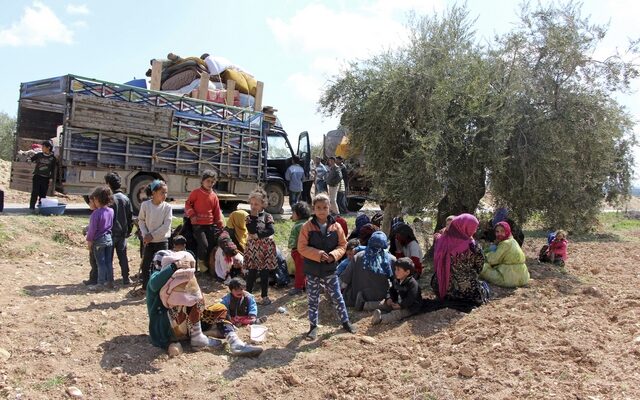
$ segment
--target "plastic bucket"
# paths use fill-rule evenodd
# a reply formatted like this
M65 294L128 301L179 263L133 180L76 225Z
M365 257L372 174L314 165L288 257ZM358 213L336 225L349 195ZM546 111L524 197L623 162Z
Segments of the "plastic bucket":
M42 208L51 207L55 207L59 205L58 199L43 198L42 200L41 198L41 206Z
M266 326L262 325L250 325L250 337L253 342L261 342L265 340L267 335L268 328Z

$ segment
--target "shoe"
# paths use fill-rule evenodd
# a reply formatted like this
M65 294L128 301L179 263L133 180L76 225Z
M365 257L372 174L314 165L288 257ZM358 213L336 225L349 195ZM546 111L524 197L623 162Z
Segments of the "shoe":
M191 347L193 351L200 351L213 349L217 349L223 346L223 342L217 339L210 338L206 338L206 342L198 341L197 342L191 341Z
M123 286L127 286L131 284L131 280L127 277L123 277L122 280L122 284Z
M270 305L272 302L268 297L264 297L263 299L262 297L261 305L264 306Z
M354 308L355 306L355 310L360 311L362 311L365 303L365 300L363 295L362 292L358 292L356 298Z
M289 295L293 296L298 295L303 293L303 290L298 288L293 288L288 292L288 296Z
M97 282L95 281L87 280L83 280L83 282L82 283L87 286L92 286L97 284Z
M89 285L87 289L90 291L96 292L100 292L104 290L104 285L100 284L95 284L93 285Z
M268 317L267 316L264 316L257 318L254 323L255 324L263 324L267 322Z
M310 341L313 341L317 339L318 331L318 329L316 325L311 325L309 330L305 338Z
M342 326L345 331L349 333L354 334L357 332L357 328L354 326L348 321L347 321L343 323Z
M381 310L377 309L376 309L373 313L371 320L371 324L374 325L380 324L382 320L382 314Z
M249 345L247 344L239 338L236 332L231 332L227 334L226 338L229 345L229 350L232 355L237 356L246 356L250 357L255 356L259 356L263 351L263 347Z
M112 282L106 282L104 285L105 289L114 289L114 282L110 281Z

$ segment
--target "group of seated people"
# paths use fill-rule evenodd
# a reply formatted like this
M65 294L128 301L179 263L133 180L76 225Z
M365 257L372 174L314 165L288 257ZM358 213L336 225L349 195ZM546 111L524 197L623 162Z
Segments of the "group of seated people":
M372 311L372 324L391 323L419 313L456 304L464 304L474 307L487 303L491 295L488 283L504 287L518 287L526 285L530 278L525 256L517 240L513 237L511 225L505 220L496 220L493 229L494 240L483 247L476 238L481 230L479 220L469 213L449 217L445 227L434 234L433 274L429 283L437 299L431 300L422 297L419 281L423 271L422 252L412 228L401 220L394 220L390 238L380 230L381 214L372 219L363 214L356 218L355 227L348 236L344 258L336 261L335 274L339 281L341 295L345 305L359 311ZM219 269L216 255L216 274L229 287L229 293L219 302L206 306L195 276L195 258L184 247L184 241L180 238L174 241L174 251L160 251L154 258L154 272L147 287L147 303L150 320L150 334L153 345L165 348L177 340L188 338L193 349L221 347L221 341L204 336L203 331L215 332L213 336L228 340L231 354L255 356L261 353L262 347L246 344L237 336L237 327L266 322L266 317L258 318L257 304L252 294L247 291L245 281L240 277L242 269L233 265L242 265L237 248L244 246L241 223L246 217L238 212L239 216L229 218L231 235L221 235L218 248L224 268ZM566 258L566 231L557 231L540 254L541 261L563 263ZM292 230L289 247L300 245L300 227L311 218L309 207L303 203L296 203L293 219L299 221ZM295 295L306 289L308 275L297 276L302 272L296 269L296 287L289 293ZM346 221L337 221L344 233L348 233ZM294 259L300 256L295 248L291 248ZM234 268L239 272L230 276Z

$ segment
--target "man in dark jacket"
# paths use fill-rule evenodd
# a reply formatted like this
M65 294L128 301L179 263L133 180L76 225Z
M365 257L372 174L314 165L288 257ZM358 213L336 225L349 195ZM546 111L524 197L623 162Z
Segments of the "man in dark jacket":
M330 157L328 162L329 170L325 179L328 188L330 203L330 212L334 214L340 214L337 202L337 198L339 187L342 181L342 173L340 167L336 165L336 160L334 157Z
M372 318L372 324L387 323L395 322L420 312L422 305L421 291L418 283L413 276L415 269L413 261L409 257L398 258L395 264L395 277L385 300L377 305ZM373 308L370 301L365 304L365 310Z
M131 235L133 224L132 206L130 200L121 190L121 180L119 176L116 172L111 172L105 175L104 179L114 193L114 202L110 206L114 211L114 218L112 230L112 235L114 247L118 257L121 270L123 286L130 284L128 259L127 256L127 238Z

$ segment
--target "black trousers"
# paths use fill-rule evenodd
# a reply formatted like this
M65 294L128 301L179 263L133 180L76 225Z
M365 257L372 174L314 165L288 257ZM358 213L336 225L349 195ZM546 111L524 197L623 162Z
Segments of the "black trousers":
M202 260L208 263L210 253L217 244L217 242L220 232L216 225L193 225L193 235L197 243L197 256L198 260Z
M38 199L46 198L49 182L49 177L43 177L38 175L34 175L32 182L32 189L30 201L30 209L35 209L35 206Z
M259 271L260 274L261 294L262 298L268 297L268 293L269 279L270 272L267 268L260 270L255 269L251 269L248 271L246 284L247 290L250 294L252 291Z
M164 250L168 250L168 241L158 242L156 243L152 242L148 244L144 247L144 254L141 266L142 276L142 288L146 290L147 284L150 278L151 271L152 267L151 265L154 256L157 251Z

